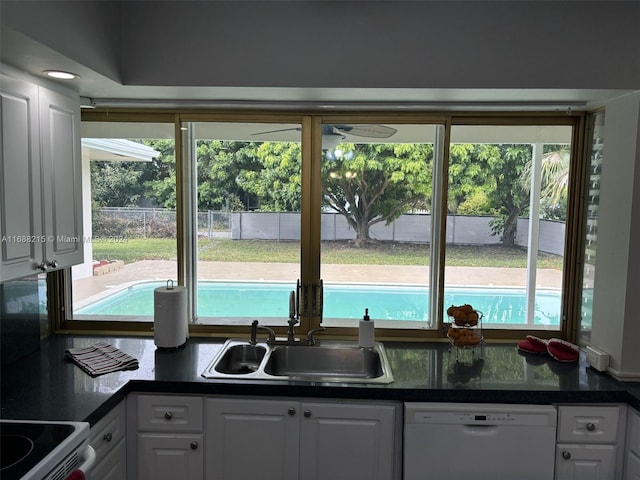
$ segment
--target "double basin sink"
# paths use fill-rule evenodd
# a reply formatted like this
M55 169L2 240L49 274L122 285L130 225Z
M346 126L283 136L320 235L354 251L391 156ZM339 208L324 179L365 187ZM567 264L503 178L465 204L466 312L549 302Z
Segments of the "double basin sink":
M317 341L315 345L272 345L265 342L253 344L244 339L229 339L203 373L204 378L218 378L256 380L300 380L305 381L385 384L394 381L383 345L377 341L372 348L361 348L354 342L325 340Z

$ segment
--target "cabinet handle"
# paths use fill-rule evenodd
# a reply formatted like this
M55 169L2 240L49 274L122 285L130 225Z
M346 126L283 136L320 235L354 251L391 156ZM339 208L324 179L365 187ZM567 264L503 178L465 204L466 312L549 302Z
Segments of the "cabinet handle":
M112 433L109 432L104 435L103 438L106 442L111 442L112 440Z
M563 459L568 460L571 458L571 453L568 451L563 451L562 454Z
M57 260L53 260L48 262L48 266L52 267L53 268L57 268L59 264L58 264Z
M173 416L172 412L168 411L164 413L164 418L167 420L171 420Z
M308 418L311 417L312 414L310 410L304 410L304 417Z
M296 409L292 407L288 409L288 413L290 416L294 416L296 413Z
M43 262L39 264L37 268L42 272L46 272L47 270L47 264Z
M596 429L596 425L593 423L589 423L586 425L586 429L591 432L595 431Z
M190 444L190 448L193 450L196 450L198 447L198 442L194 441L193 440Z

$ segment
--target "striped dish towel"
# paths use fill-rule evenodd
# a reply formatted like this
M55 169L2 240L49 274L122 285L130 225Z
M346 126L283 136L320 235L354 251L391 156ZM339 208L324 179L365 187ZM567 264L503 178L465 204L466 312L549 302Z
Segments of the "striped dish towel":
M91 376L98 376L107 373L123 370L136 370L139 366L138 360L105 342L99 342L89 347L68 349L64 352L70 358L80 367Z

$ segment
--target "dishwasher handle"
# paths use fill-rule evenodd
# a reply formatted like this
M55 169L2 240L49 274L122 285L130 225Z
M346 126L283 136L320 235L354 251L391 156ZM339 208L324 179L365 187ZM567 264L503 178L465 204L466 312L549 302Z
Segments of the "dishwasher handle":
M463 434L471 435L476 436L492 436L497 434L497 425L492 425L484 424L480 425L476 424L463 424L462 426Z

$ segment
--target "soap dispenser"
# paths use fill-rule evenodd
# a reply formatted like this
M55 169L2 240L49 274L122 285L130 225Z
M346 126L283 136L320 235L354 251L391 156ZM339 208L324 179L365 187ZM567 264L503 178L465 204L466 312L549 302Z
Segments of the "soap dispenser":
M375 329L374 321L369 318L368 309L365 309L365 313L362 320L360 320L359 325L359 346L365 348L372 348L374 344L374 327Z

